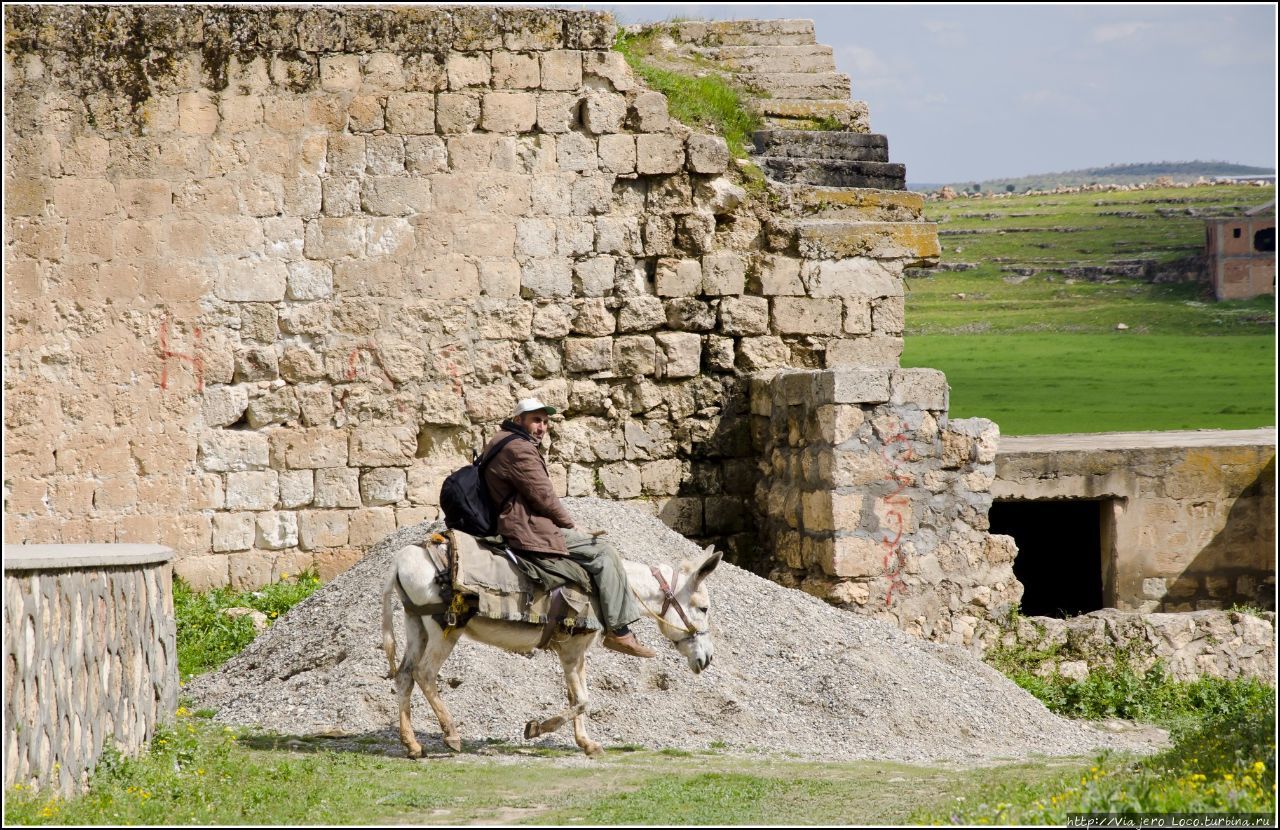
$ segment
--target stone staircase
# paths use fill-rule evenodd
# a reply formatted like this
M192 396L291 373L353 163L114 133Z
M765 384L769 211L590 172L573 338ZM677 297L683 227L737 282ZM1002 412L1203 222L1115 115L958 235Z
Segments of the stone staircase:
M706 22L689 21L672 24L665 30L674 43L673 52L707 61L759 96L753 101L768 128L754 136L756 159L768 178L776 183L845 188L905 189L905 166L889 162L886 137L870 133L866 102L851 100L849 76L836 71L831 47L817 44L812 20L751 20Z

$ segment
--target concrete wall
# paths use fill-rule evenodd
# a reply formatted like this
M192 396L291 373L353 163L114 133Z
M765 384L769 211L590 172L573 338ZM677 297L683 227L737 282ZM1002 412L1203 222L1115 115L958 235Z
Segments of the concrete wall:
M176 711L178 687L170 550L156 545L4 545L5 612L5 713L4 788L19 784L51 788L66 796L74 793L86 783L105 747L112 744L125 754L137 753L150 742L158 724L172 721Z
M996 479L990 491L996 499L1101 499L1109 505L1103 527L1104 601L1108 607L1141 611L1183 611L1226 608L1237 602L1274 610L1275 574L1275 479L1276 431L1272 428L1260 430L1037 436L1004 439L996 458Z
M842 206L842 222L778 216L743 188L721 138L693 133L668 117L665 98L644 88L611 46L616 28L607 14L538 9L8 6L6 13L6 171L5 540L11 542L161 542L176 551L174 570L197 586L254 586L313 565L330 577L391 530L434 516L439 484L494 429L519 397L537 395L567 412L553 427L549 469L560 493L631 500L688 535L717 542L748 562L757 537L749 527L755 464L746 414L749 375L785 366L895 366L902 348L902 268L937 253L936 232L920 218L921 197L896 191ZM751 37L763 42L813 37L813 30L755 22Z

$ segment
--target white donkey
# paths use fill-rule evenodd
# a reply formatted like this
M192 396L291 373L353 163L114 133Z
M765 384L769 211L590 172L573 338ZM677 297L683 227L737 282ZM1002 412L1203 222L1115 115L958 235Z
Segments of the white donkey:
M411 759L422 757L422 746L416 741L410 718L410 698L415 680L439 721L445 745L454 751L462 750L457 728L438 691L438 672L463 633L474 640L517 653L530 653L542 636L542 625L472 617L463 629L444 630L432 616L416 614L409 607L438 606L446 600L436 579L438 572L426 550L412 544L397 551L384 585L382 596L382 644L388 660L389 676L394 677L399 706L399 733ZM677 568L662 566L652 568L623 559L630 585L645 612L657 621L662 632L686 658L695 675L711 664L713 655L708 619L710 599L702 583L721 561L722 555L708 547L709 556L696 568L686 560ZM572 718L576 743L589 757L600 755L603 747L588 736L585 725L588 702L585 667L586 652L598 642L599 631L571 635L560 632L547 645L560 659L567 685L569 708L547 719L527 721L524 737L531 738L556 731ZM398 594L405 607L404 618L407 643L403 661L396 667L392 596ZM443 554L445 543L436 535L423 544L437 544Z

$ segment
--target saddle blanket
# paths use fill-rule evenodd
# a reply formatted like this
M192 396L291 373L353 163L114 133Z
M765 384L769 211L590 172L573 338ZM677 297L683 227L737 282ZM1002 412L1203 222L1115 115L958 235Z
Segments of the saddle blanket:
M452 579L455 590L477 597L477 615L491 619L524 622L542 625L546 623L551 603L550 592L513 564L505 549L492 546L460 531L451 530L446 533L451 553ZM576 631L586 630L597 631L604 629L590 595L569 583L560 587L568 609L562 627Z

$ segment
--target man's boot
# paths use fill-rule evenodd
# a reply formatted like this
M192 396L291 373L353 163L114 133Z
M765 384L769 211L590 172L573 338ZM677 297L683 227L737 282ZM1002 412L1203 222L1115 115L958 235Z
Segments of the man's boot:
M655 651L639 643L633 632L628 630L624 633L615 632L606 635L603 640L603 645L610 650L629 655L644 658L651 658L657 656Z

